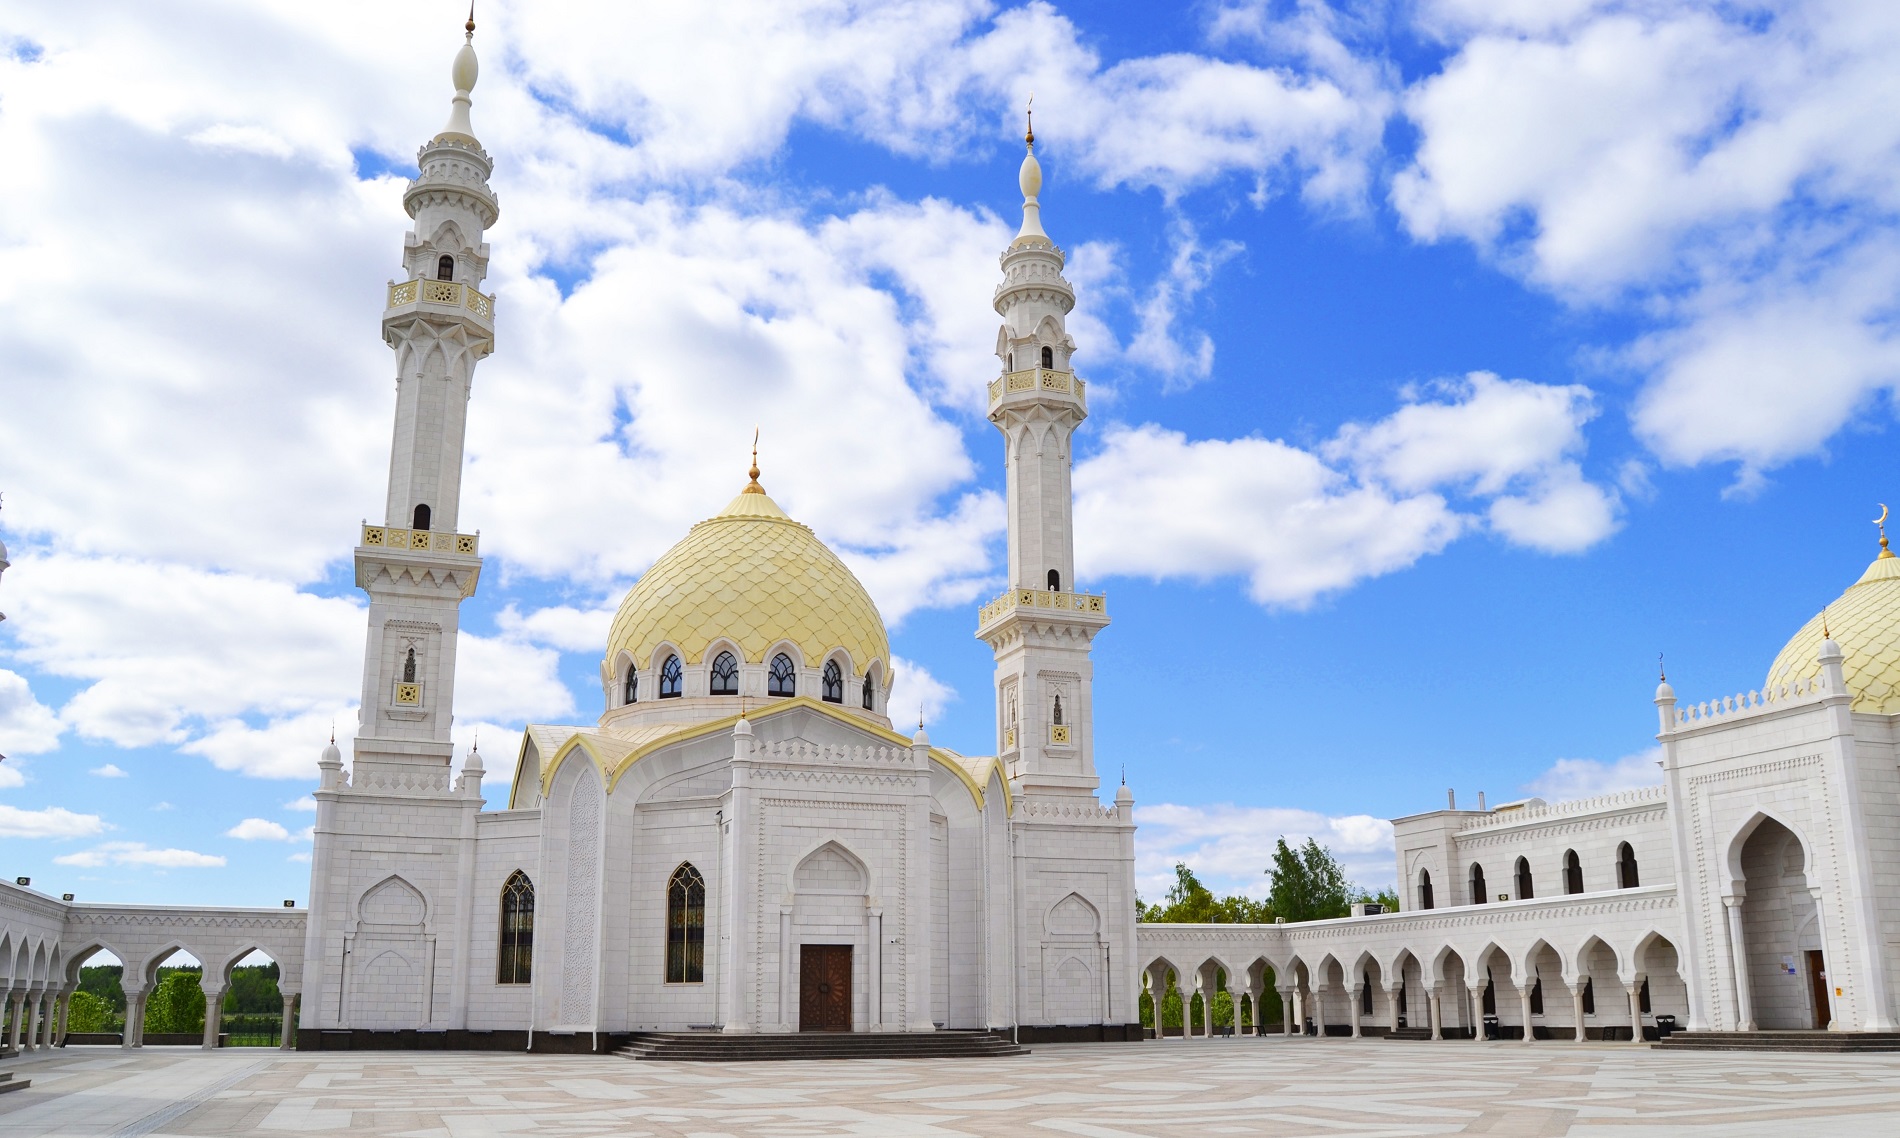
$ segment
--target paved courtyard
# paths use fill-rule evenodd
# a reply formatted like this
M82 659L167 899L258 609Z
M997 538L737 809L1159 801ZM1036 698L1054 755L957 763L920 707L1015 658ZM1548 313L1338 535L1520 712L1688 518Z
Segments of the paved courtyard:
M1163 1135L1352 1135L1781 1136L1816 1126L1828 1137L1900 1134L1900 1055L1667 1054L1615 1044L1478 1044L1222 1040L1213 1042L1038 1047L1032 1056L1001 1060L808 1062L729 1065L637 1063L618 1058L415 1052L304 1054L242 1049L219 1052L82 1048L5 1063L34 1086L0 1098L0 1132L9 1138L326 1133L451 1138L493 1135L823 1136L1079 1135L1094 1138Z

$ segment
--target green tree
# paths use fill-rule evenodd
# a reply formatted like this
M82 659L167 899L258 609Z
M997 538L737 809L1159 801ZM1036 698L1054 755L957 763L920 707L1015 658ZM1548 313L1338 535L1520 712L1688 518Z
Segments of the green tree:
M1290 923L1343 917L1349 914L1354 893L1341 866L1330 850L1310 838L1298 850L1290 846L1282 836L1277 842L1272 867L1266 871L1271 879L1269 904L1273 912Z
M202 1032L205 1025L205 998L200 983L200 971L181 970L161 970L163 975L147 1000L145 1031L152 1034Z
M281 1014L281 997L278 985L279 969L276 962L261 966L243 966L234 968L223 1002L223 1011L228 1014Z
M89 993L105 1001L110 1010L116 1015L122 1016L126 1009L126 1000L122 984L122 964L81 967L78 990Z
M1165 904L1150 905L1142 913L1143 921L1165 923L1271 923L1273 917L1269 904L1241 896L1216 897L1183 862L1175 865L1176 881L1166 895Z
M116 1019L108 1002L94 993L81 988L70 997L67 1025L67 1031L87 1033L112 1031L116 1029Z
M1394 888L1387 888L1374 892L1360 888L1353 900L1357 902L1365 902L1376 903L1382 906L1382 911L1386 913L1395 913L1400 911L1399 899Z

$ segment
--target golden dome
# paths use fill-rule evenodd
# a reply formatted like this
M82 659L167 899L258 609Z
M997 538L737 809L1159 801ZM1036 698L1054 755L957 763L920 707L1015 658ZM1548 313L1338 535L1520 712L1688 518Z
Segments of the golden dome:
M623 649L643 668L653 666L652 653L662 642L674 645L688 664L699 664L710 644L721 636L737 643L748 662L762 663L775 644L790 640L803 655L802 667L817 667L829 652L841 646L850 656L851 669L860 674L875 660L888 677L890 668L887 633L873 602L854 574L808 527L790 519L756 483L752 482L716 516L697 524L641 577L623 600L610 630L606 661L611 671Z
M1890 714L1900 713L1900 559L1883 549L1859 580L1824 611L1806 623L1783 648L1771 666L1766 685L1770 687L1820 674L1818 659L1825 629L1843 652L1844 677L1856 711Z

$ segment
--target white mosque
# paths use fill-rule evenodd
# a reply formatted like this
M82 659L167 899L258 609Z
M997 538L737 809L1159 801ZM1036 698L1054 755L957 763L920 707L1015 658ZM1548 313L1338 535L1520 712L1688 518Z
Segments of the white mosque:
M381 325L396 359L397 401L386 511L355 548L356 581L370 596L360 725L348 769L334 744L322 754L308 911L83 904L0 884L0 977L11 1049L57 1045L80 965L103 950L124 961L133 1048L156 967L178 950L203 961L211 1047L231 966L257 948L279 960L298 1047L480 1047L602 1051L633 1034L1012 1032L1024 1040L1139 1040L1142 994L1231 992L1251 1035L1407 1035L1425 1039L1647 1039L1775 1043L1774 1030L1828 1031L1873 1046L1894 1030L1900 966L1900 562L1882 547L1859 581L1781 649L1756 692L1684 705L1665 681L1656 692L1662 785L1595 800L1439 810L1394 821L1402 911L1291 925L1137 925L1131 792L1103 806L1093 756L1090 644L1109 622L1103 597L1074 591L1071 440L1087 409L1065 322L1075 296L1039 216L1040 167L1032 149L1022 164L1023 226L1000 258L998 369L988 407L1006 450L1009 588L975 614L995 661L995 756L969 757L894 730L886 712L897 675L877 607L843 561L769 497L758 468L639 578L604 634L598 722L527 727L503 808L487 809L479 754L451 773L458 607L480 581L480 543L458 524L464 424L475 366L495 348L495 300L481 291L499 206L469 113L478 70L469 23L448 124L423 147L404 201L413 222ZM1188 1039L1214 1034L1206 1014L1189 1011Z

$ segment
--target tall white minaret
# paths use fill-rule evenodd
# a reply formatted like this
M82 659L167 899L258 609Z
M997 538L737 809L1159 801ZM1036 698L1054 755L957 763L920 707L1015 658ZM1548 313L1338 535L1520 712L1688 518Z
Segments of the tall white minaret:
M498 219L498 199L486 183L493 166L470 125L470 94L479 75L470 16L465 41L451 68L455 91L447 124L418 154L419 174L403 197L414 227L404 240L405 279L389 285L382 335L396 355L396 407L386 510L382 525L366 524L355 552L356 581L371 597L360 728L355 746L357 771L374 778L378 766L438 768L446 792L459 603L475 591L481 566L476 536L457 532L466 413L475 365L492 351L494 300L480 291L490 257L483 234Z
M1075 345L1064 327L1075 300L1073 288L1061 275L1066 259L1042 229L1038 196L1043 181L1031 127L1024 138L1028 150L1018 175L1024 198L1021 231L1000 257L1004 280L993 300L1003 320L995 346L1003 372L989 387L989 418L1004 435L1006 450L1009 591L980 610L978 636L991 646L996 658L998 748L1011 779L1025 793L1092 794L1098 785L1093 759L1090 643L1108 621L1104 597L1075 591L1071 477L1073 433L1087 415L1083 384L1070 364Z

